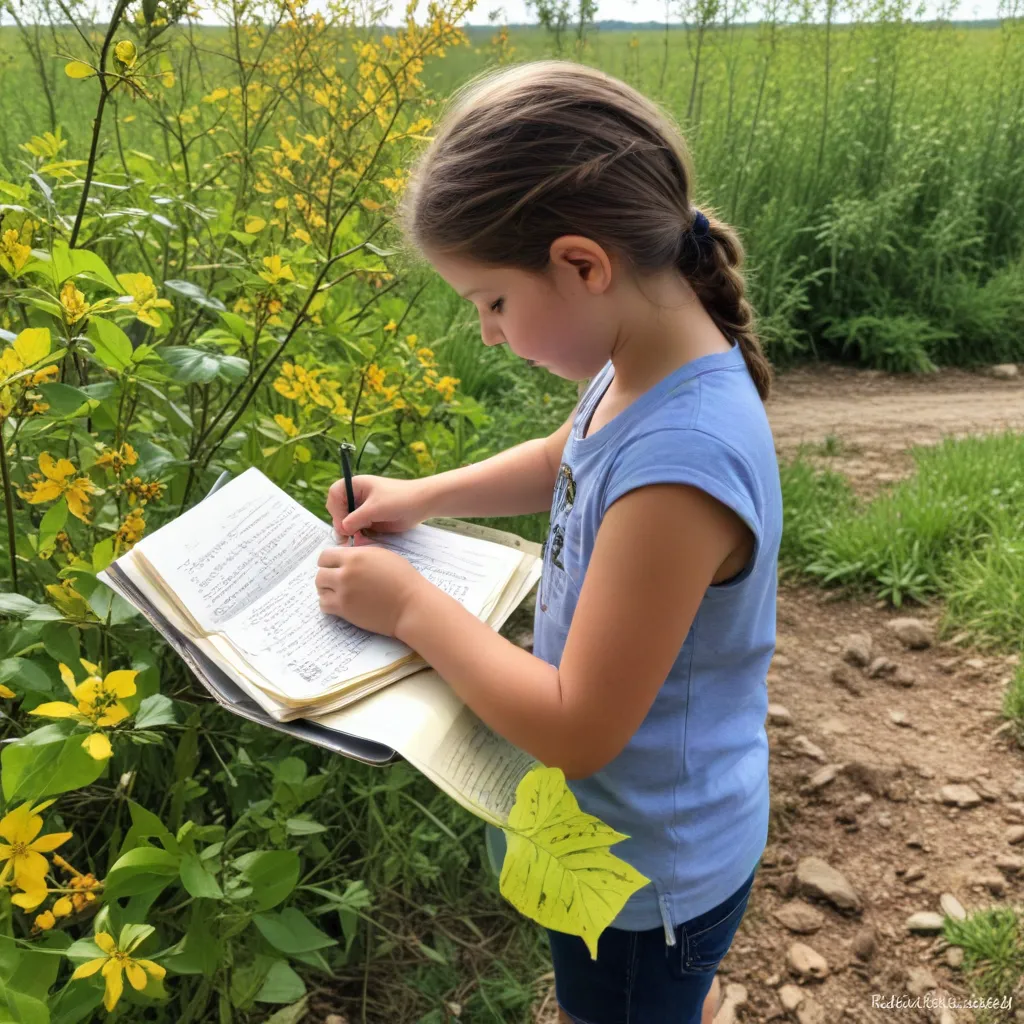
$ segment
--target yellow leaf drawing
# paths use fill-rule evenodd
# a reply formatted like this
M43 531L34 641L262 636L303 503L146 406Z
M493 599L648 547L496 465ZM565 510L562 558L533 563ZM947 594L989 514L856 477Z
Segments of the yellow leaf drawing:
M649 882L640 872L610 852L609 847L627 837L580 809L559 768L538 767L531 770L518 784L515 803L505 829L508 844L500 879L500 891L504 897L523 914L547 928L581 936L595 960L599 936L619 912L629 897Z
M95 74L94 69L89 65L81 61L72 61L65 65L65 74L72 79L82 79L90 77Z

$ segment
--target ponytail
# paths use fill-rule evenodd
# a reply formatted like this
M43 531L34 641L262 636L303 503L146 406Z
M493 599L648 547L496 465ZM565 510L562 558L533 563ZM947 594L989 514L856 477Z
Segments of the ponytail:
M753 310L745 294L745 282L741 271L744 255L742 244L734 229L713 217L709 217L697 209L691 224L681 237L682 249L677 264L714 322L725 335L737 342L761 400L766 399L770 393L773 376L771 366L762 348L756 329Z

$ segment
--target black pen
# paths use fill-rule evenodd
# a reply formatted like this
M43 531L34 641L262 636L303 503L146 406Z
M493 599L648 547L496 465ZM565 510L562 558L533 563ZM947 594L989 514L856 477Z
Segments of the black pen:
M347 442L341 442L338 446L342 472L345 483L349 514L356 508L352 479L352 475L349 457L349 453L355 450L354 446ZM353 533L349 541L349 546L353 546L355 542Z

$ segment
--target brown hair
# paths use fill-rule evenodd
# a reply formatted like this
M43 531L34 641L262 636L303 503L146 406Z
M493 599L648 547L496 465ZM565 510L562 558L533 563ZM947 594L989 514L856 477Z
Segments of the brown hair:
M675 265L685 276L720 331L737 341L760 396L765 399L770 389L772 370L759 342L742 272L743 249L735 230L705 210L710 233L699 239L693 229L698 212L692 203L689 159L682 135L670 116L632 87L597 69L567 61L540 60L484 72L456 91L430 145L414 169L398 214L406 240L414 246L491 265L541 272L548 266L551 242L566 234L581 234L616 252L641 274Z

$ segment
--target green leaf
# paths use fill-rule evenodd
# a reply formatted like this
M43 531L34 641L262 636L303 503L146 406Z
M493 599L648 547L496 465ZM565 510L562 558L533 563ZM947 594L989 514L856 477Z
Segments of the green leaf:
M60 418L67 418L85 414L91 409L99 405L97 400L78 388L59 383L44 383L37 386L44 399L50 406L49 412Z
M255 1001L271 1003L292 1003L305 995L306 989L304 983L297 973L284 960L278 960L273 963L260 990L255 997Z
M13 593L0 594L0 613L16 617L22 617L34 611L40 607L36 602L22 595Z
M0 181L0 192L15 200L17 202L22 202L28 199L30 194L29 190L21 186L5 181Z
M131 850L119 857L107 875L104 888L105 896L110 899L133 895L164 888L179 872L179 858L166 850L154 847L142 846Z
M80 646L78 629L61 622L55 622L46 624L42 629L42 639L46 652L58 663L62 662L74 670L78 667L78 663Z
M139 442L135 445L139 458L139 464L146 469L150 475L159 475L169 466L176 464L180 460L167 450L147 439Z
M120 373L130 365L133 352L131 341L121 328L112 322L94 316L89 319L87 334L93 344L95 356L106 367Z
M576 798L567 787L562 769L537 766L527 773L517 786L516 799L505 830L508 844L500 879L500 892L518 911L547 928L582 937L595 960L598 938L620 911L628 898L650 880L608 850L611 845L628 837L579 809Z
M293 850L255 851L236 858L233 864L253 889L257 910L268 910L280 903L290 894L298 880L300 865L298 854Z
M223 899L223 892L218 882L197 854L192 853L184 856L181 861L180 870L180 876L183 886L190 895L197 898Z
M15 688L19 690L30 690L48 694L53 694L53 681L38 663L24 658L14 657L0 660L0 684L15 683Z
M85 275L108 286L113 291L120 294L122 290L119 283L100 256L94 252L82 249L68 250L73 276Z
M197 285L189 281L172 279L163 281L164 287L179 294L200 306L219 312L226 312L227 308L221 301L209 295Z
M82 275L86 275L93 279L106 285L117 293L121 292L120 286L102 259L96 253L82 249L71 250L65 240L57 239L53 244L50 263L47 269L57 291L66 279Z
M52 553L57 533L64 528L69 511L66 501L62 499L48 509L40 523L38 543L41 556L50 557L46 552Z
M286 831L291 835L309 835L322 833L327 830L325 826L315 821L303 818L289 818L286 822Z
M299 1000L299 1001L276 1012L267 1019L265 1024L298 1024L305 1019L308 1005L308 995Z
M291 955L310 952L336 945L336 941L317 928L296 908L288 908L279 913L262 913L254 915L253 922L270 945L281 952Z
M164 694L157 693L145 698L141 703L135 718L135 729L152 729L162 725L177 724L177 719L173 701Z
M221 319L235 338L246 341L251 343L254 338L254 331L252 327L245 322L243 318L236 314L231 312L224 311L219 314Z
M88 596L88 605L97 617L113 626L121 624L137 616L141 613L132 605L98 580L99 584Z
M219 377L230 380L243 379L249 371L249 364L244 359L194 347L176 346L162 351L165 361L174 368L174 378L183 383L208 383Z
M188 929L182 943L178 944L178 951L162 959L162 963L172 973L213 976L220 967L223 952L214 919L218 909L215 904L203 901L192 902Z
M84 735L80 731L68 737L65 725L51 724L29 733L4 747L0 755L0 766L2 770L2 788L5 800L9 802L26 799L40 799L87 786L97 779L105 769L106 762L93 759L82 746Z
M141 805L129 799L129 809L133 824L122 844L122 853L143 845L141 840L149 838L157 838L165 850L175 856L178 851L178 844L174 837L158 816Z
M113 560L114 554L114 543L112 537L107 537L93 545L91 560L93 571L97 573L107 568Z
M0 981L0 1024L5 1024L9 1022L20 1024L50 1024L50 1013L45 1003L22 992L15 991L5 981Z

